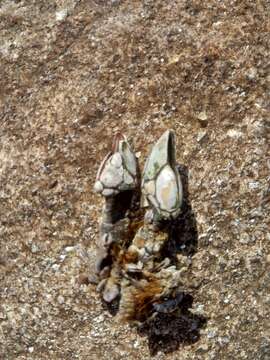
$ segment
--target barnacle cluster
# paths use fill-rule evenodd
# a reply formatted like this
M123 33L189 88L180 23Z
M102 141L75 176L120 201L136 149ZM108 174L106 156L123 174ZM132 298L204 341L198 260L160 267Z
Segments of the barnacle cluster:
M105 200L100 223L99 253L96 265L97 288L105 302L110 303L119 298L119 317L129 321L142 322L160 312L172 312L181 300L183 285L181 279L181 269L177 269L168 257L163 256L163 250L168 240L168 227L171 221L177 217L181 211L182 197L182 184L176 167L174 134L172 130L167 130L154 145L145 165L142 176L135 156L125 136L119 133L115 136L112 150L105 158L100 166L94 187L95 191L104 196ZM140 197L141 207L136 206L136 200Z

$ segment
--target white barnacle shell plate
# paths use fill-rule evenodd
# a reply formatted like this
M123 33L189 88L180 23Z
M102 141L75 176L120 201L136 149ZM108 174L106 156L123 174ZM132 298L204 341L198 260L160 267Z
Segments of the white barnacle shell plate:
M142 189L143 195L146 200L146 202L156 209L156 210L162 217L167 218L175 217L179 214L182 202L183 193L182 188L182 184L176 167L175 158L175 151L174 134L171 130L167 130L160 138L154 146L146 163L144 170L142 184Z
M137 161L135 156L126 138L121 134L116 134L114 141L112 152L111 152L105 157L100 166L97 175L96 181L94 186L94 190L100 193L104 196L110 196L118 194L120 191L131 190L135 188L137 184Z
M178 189L176 177L174 172L170 166L169 165L165 165L163 169L160 172L157 178L156 183L156 196L157 200L160 205L161 209L165 210L170 209L174 209L177 207L178 203Z

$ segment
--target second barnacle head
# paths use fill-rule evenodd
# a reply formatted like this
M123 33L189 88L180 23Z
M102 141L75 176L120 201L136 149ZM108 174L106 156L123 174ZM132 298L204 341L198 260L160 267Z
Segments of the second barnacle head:
M142 181L142 192L143 200L142 202L144 206L151 206L161 219L172 219L177 217L180 211L182 202L183 194L182 185L176 165L175 156L175 147L174 134L172 130L167 130L160 138L153 147L149 157L148 158L144 169Z
M96 181L94 186L94 190L99 193L106 197L113 196L118 194L123 191L132 190L137 187L137 161L135 156L125 136L120 133L117 133L114 138L114 142L112 147L112 151L107 154L100 166L97 175Z

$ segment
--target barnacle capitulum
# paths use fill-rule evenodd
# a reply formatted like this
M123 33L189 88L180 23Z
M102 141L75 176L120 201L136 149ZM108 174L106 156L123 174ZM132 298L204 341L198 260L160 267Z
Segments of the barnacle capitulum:
M182 203L183 194L182 185L178 171L176 167L175 154L175 147L174 134L172 130L167 130L160 138L154 146L147 160L144 170L142 180L142 194L143 198L142 203L145 207L150 205L159 216L162 219L169 219L176 218L180 212Z
M120 133L115 134L114 142L112 147L112 151L108 153L102 162L100 166L97 174L96 181L94 186L94 190L99 193L106 197L114 196L118 194L122 191L133 190L137 185L137 161L135 155L132 150L125 136Z

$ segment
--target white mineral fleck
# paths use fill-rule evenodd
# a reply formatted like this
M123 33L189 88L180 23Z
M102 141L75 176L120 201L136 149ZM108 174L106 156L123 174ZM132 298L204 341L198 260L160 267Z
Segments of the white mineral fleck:
M200 112L197 117L198 117L198 119L202 121L206 121L207 119L207 115L205 111L201 112Z
M61 10L60 10L55 13L55 17L57 21L61 21L65 19L66 18L68 14L68 10L67 9L63 9Z
M67 246L66 248L65 246L65 250L64 248L65 252L69 253L75 251L76 249L76 247L74 246Z
M240 131L234 129L230 129L227 131L227 135L232 138L237 139L242 137L243 135L244 134Z
M64 297L61 295L60 294L57 298L57 300L59 304L63 304L65 301Z

